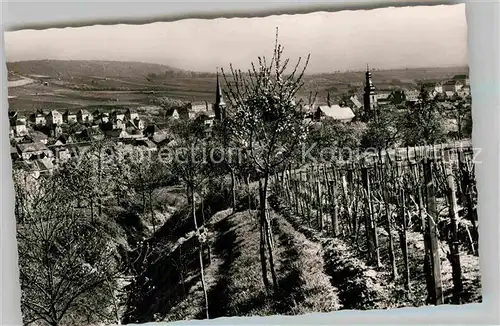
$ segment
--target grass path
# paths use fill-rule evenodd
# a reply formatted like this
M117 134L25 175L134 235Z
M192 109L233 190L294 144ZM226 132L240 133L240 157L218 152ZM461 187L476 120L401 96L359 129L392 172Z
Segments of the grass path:
M322 256L322 246L318 243L311 242L301 233L296 231L290 223L284 219L281 215L274 213L274 230L278 238L278 245L287 250L282 250L281 255L277 258L280 262L280 267L278 270L280 290L280 300L277 300L277 311L282 314L290 314L294 315L312 312L329 312L338 310L340 306L338 298L337 289L332 286L329 275L324 274L325 266Z
M199 272L193 276L198 280L194 286L192 286L186 294L185 299L172 307L165 319L167 321L172 321L196 319L202 319L206 318L204 309L205 305L205 301ZM218 250L214 250L215 244L209 244L211 247L211 255L210 264L204 268L205 284L208 292L210 292L218 285L219 276L224 274L224 270L227 264L227 257ZM217 213L213 216L207 226L212 236L219 232L222 225L227 224L227 217L231 214L231 210L225 210ZM209 298L209 302L213 304L218 304L218 302ZM205 264L208 260L207 251L205 251ZM210 230L213 225L215 230ZM213 305L209 305L209 313L211 306Z
M274 250L276 270L280 287L273 297L268 296L263 285L259 253L260 234L255 211L244 211L218 218L214 217L209 228L213 232L212 255L212 263L206 270L210 318L237 316L263 316L281 314L291 315L315 312L326 312L338 310L339 306L337 294L328 277L324 272L324 264L321 253L321 245L311 242L298 232L280 215L273 214L275 237L275 246ZM202 307L203 301L201 286L193 286L184 301L174 308L172 312L187 309L190 313L172 314L168 320L196 318L200 319L205 318L202 310L194 307Z

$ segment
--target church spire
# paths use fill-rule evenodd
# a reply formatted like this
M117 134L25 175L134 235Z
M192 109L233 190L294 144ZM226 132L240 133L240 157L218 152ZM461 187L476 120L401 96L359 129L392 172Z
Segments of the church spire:
M378 105L376 96L375 91L375 87L371 79L372 75L370 71L369 65L367 63L367 69L365 75L364 99L364 113L366 121L375 116L377 109Z
M216 85L216 99L215 104L218 105L225 105L219 79L219 72L217 67Z
M374 94L375 90L375 88L371 79L372 75L369 68L369 66L367 63L367 69L365 75L365 93Z
M214 105L214 108L216 119L221 120L223 111L226 105L224 101L223 96L222 90L219 79L219 71L217 67L216 80L216 97Z

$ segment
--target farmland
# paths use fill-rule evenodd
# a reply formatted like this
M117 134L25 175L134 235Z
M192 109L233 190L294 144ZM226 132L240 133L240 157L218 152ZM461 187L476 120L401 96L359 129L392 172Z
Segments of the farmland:
M101 106L111 109L117 107L135 107L147 104L157 97L166 97L193 102L214 101L216 77L214 73L201 73L184 71L167 66L130 62L72 61L41 60L41 61L8 62L9 76L10 81L31 78L33 83L19 82L17 87L9 87L9 108L21 112L31 112L37 109L51 110L51 108L75 110L91 106ZM465 66L455 68L434 68L387 70L376 71L372 79L379 89L391 89L399 87L417 87L417 83L424 81L440 81L468 71ZM318 99L324 100L327 90L334 96L346 93L351 89L361 91L364 80L364 72L343 72L306 75L304 79L304 86L298 95L305 98L311 92L318 92Z

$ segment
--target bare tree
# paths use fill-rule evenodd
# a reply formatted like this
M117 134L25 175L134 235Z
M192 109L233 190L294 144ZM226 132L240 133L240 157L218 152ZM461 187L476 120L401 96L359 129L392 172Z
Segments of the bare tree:
M41 321L50 325L75 324L85 324L103 320L112 322L116 321L116 312L113 312L112 294L109 290L110 285L115 287L120 265L112 238L107 231L108 227L103 221L93 221L85 217L79 209L73 204L75 197L64 192L54 191L54 184L62 180L57 176L46 180L40 180L39 189L36 198L29 203L25 200L23 210L26 218L24 223L18 225L19 260L22 295L22 307L25 324Z
M169 163L172 170L180 179L186 187L187 198L191 208L194 229L199 240L199 255L200 273L201 281L205 299L205 310L207 319L209 318L208 301L208 297L205 283L203 257L203 244L205 241L204 227L199 225L198 217L196 215L196 192L202 190L202 185L207 178L208 173L207 169L208 163L207 155L208 143L205 138L206 135L203 123L196 121L182 122L174 128L176 135L175 146L172 148L174 151Z
M230 66L230 75L223 74L228 90L227 94L230 107L225 116L231 121L234 139L244 149L261 178L260 195L260 206L261 246L260 253L264 284L269 289L269 282L267 278L267 263L263 246L267 247L270 268L274 290L278 287L274 266L274 260L272 246L272 236L269 217L267 213L267 200L269 177L274 170L286 163L294 156L305 139L307 126L304 121L305 116L302 109L301 103L295 101L296 94L303 84L302 78L307 67L309 56L301 69L301 57L289 73L287 69L290 60L283 57L283 47L278 41L278 30L276 30L276 40L272 58L268 63L265 57L259 57L257 67L253 62L251 70L245 73Z

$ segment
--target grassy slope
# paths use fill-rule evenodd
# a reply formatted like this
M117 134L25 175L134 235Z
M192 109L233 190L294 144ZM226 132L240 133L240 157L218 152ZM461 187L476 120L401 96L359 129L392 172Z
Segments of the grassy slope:
M340 308L336 289L331 284L329 277L323 272L324 264L321 253L321 246L308 240L279 215L274 215L275 241L275 261L280 289L274 297L267 296L262 280L259 253L259 244L260 236L254 210L232 214L230 209L217 212L208 220L206 225L210 235L211 259L209 264L207 251L204 252L205 277L209 301L209 312L210 318L233 316L244 316L286 314L290 315L321 311L334 311ZM205 318L204 301L199 272L199 264L196 259L197 253L191 238L192 234L188 233L178 241L146 268L149 281L144 281L136 301L131 301L133 308L129 312L130 316L125 322L170 321ZM179 265L184 265L182 278L179 272Z

